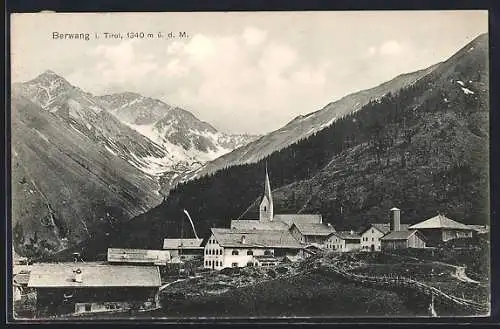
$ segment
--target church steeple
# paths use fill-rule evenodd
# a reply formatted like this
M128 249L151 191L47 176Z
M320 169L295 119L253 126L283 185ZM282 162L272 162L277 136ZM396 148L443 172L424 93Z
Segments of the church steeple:
M267 163L266 165L265 186L264 195L260 204L260 215L259 217L260 221L272 221L274 216L273 211L273 202L272 197L269 177L267 167Z

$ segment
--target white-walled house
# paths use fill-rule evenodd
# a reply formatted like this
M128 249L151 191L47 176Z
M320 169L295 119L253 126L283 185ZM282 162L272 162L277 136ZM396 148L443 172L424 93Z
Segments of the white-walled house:
M386 234L390 231L390 227L389 223L385 224L379 223L371 223L367 227L360 232L361 238L360 246L362 251L381 251L381 244L380 239Z
M334 232L329 235L324 244L325 248L339 252L347 252L352 251L359 250L361 246L360 245L361 236L357 232L351 231L337 231L339 232Z
M300 243L287 231L265 230L242 230L222 228L212 228L209 236L202 243L204 250L204 268L219 269L230 267L261 266L264 264L276 263L277 259L288 255L295 256L299 254L301 247Z

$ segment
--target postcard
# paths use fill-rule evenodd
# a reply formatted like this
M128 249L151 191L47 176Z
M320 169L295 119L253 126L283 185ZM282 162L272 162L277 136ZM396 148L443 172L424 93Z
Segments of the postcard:
M411 318L485 317L490 315L489 78L488 12L483 10L453 11L164 12L122 13L17 13L11 15L11 98L10 118L12 283L12 317L24 321L49 321L232 319Z

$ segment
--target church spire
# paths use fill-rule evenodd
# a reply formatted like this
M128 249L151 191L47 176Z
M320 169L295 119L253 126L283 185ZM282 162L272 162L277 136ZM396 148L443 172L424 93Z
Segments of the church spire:
M269 177L267 167L267 163L266 163L265 186L264 195L261 202L260 207L260 214L259 218L262 222L262 220L272 221L274 216L273 211L273 203L271 190Z

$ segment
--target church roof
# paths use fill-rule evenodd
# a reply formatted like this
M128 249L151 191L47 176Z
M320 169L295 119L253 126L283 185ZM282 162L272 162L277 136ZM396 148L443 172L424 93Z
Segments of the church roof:
M322 215L320 214L275 214L273 219L275 220L273 221L280 221L286 223L290 228L292 224L297 223L322 223Z
M286 223L279 221L270 221L250 220L231 220L231 228L236 229L245 229L268 230L286 230L290 227Z
M440 214L438 215L426 220L410 226L410 229L433 229L446 228L453 229L468 230L472 230L471 228L463 224L448 218Z
M333 232L335 232L335 229L331 226L326 225L328 224L316 223L310 223L296 222L291 226L295 226L301 234L305 235L326 236L327 236Z
M223 247L255 248L300 248L301 246L299 242L287 231L267 230L250 230L238 229L216 228L212 228L211 231L218 243Z

